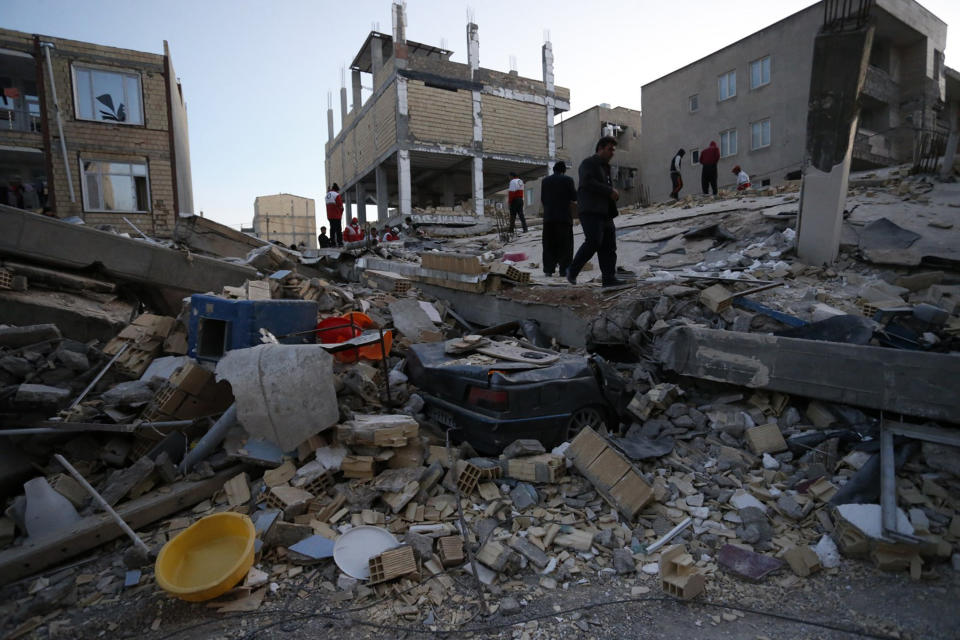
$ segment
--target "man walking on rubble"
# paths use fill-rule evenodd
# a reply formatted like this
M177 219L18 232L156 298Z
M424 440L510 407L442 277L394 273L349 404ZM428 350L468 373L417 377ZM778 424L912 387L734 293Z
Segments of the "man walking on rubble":
M720 156L720 152L716 142L711 140L708 148L702 151L699 155L699 162L702 166L701 181L702 194L707 195L710 189L715 197L718 192L718 179L717 166Z
M340 188L335 182L330 188L326 195L325 200L327 213L327 217L330 227L330 238L332 246L339 247L343 247L342 223L342 219L344 208L343 199L339 192Z
M566 164L562 160L554 163L553 174L542 180L541 191L541 201L543 205L542 259L544 275L553 277L554 269L559 266L559 275L565 275L573 257L573 221L571 208L575 205L577 198L576 186L572 178L566 175Z
M613 220L618 214L616 203L620 194L612 185L610 163L617 145L616 138L605 136L598 141L595 154L582 162L579 168L579 183L577 198L579 214L584 236L584 241L567 271L567 281L576 285L576 278L586 262L596 253L602 275L602 285L606 287L624 284L622 280L616 279L616 230Z
M683 186L683 183L681 171L681 165L682 159L685 155L685 150L681 148L678 151L672 159L670 163L670 174L672 186L672 190L670 197L676 201L679 197L679 193Z
M511 178L508 191L508 199L510 214L510 225L509 229L510 233L514 232L516 219L519 215L523 232L526 233L528 229L523 210L524 184L516 172L510 174Z

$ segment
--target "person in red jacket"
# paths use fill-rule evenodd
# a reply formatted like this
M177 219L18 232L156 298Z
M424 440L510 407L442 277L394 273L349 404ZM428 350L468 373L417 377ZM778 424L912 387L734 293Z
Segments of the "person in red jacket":
M718 191L718 181L717 164L720 158L720 152L715 141L711 141L709 147L701 152L699 156L699 161L702 167L701 182L702 194L708 194L708 188L712 190L712 195L717 195Z
M356 242L364 239L364 232L359 223L358 218L354 217L351 221L351 224L346 227L343 232L343 241L347 243Z
M340 188L335 182L327 192L325 198L327 217L330 227L330 237L331 245L335 247L342 247L344 242L341 226L344 208L343 199L339 192Z
M523 211L524 183L519 177L517 173L511 173L511 178L508 190L508 200L510 215L510 233L514 232L516 218L519 216L524 234L528 230Z

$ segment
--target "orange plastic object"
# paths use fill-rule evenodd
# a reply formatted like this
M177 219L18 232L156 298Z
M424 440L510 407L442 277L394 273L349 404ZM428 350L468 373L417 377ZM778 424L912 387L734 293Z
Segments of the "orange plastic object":
M323 319L317 326L317 334L321 343L326 344L341 343L361 334L366 329L375 328L375 324L369 316L360 312L351 312L343 316L331 317ZM383 346L382 350L379 342L363 346L356 349L348 349L334 354L338 361L345 363L350 363L356 361L358 356L370 360L381 360L384 353L389 354L392 347L392 332L385 331L383 337Z
M180 533L163 547L156 561L155 573L158 584L167 592L183 600L195 602L208 600L224 594L241 581L253 564L254 556L255 529L251 520L245 515L232 512L225 512L204 517Z

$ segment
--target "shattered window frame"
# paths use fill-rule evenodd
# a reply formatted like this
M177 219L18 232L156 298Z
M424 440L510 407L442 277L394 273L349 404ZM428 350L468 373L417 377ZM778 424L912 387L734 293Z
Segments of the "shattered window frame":
M136 71L111 68L85 64L72 64L74 108L75 119L84 121L129 126L145 126L142 74ZM108 102L98 101L95 79L95 74L113 75L119 77L123 95L123 102L115 106ZM89 74L88 80L84 82L82 74ZM130 83L136 83L135 88L131 88ZM129 108L133 104L135 108Z
M751 150L757 150L769 147L771 145L772 129L770 118L766 118L750 123L751 133ZM757 142L759 132L760 143Z
M151 198L148 162L124 161L120 162L96 157L81 157L79 161L83 207L85 212L112 213L151 213ZM130 178L131 191L128 195L137 207L142 202L145 208L109 208L104 196L104 176L114 176L118 178ZM126 166L126 173L119 168ZM142 183L138 187L138 179L142 179ZM91 202L95 195L97 202ZM92 185L90 179L95 180Z
M718 92L718 102L722 102L736 97L736 70L733 69L718 76L717 82Z
M721 158L731 157L736 155L738 151L738 136L736 127L719 132L720 142ZM731 149L731 140L732 142L732 152Z

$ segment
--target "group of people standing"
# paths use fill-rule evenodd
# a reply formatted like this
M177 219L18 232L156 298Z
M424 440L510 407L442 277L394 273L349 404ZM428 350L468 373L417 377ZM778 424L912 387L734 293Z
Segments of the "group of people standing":
M416 235L411 216L406 217L402 228L384 226L380 231L374 225L362 225L357 217L353 217L348 225L344 228L342 224L344 205L338 184L334 182L328 190L325 199L327 218L330 229L329 237L327 233L327 227L322 226L318 238L318 247L323 248L343 247L345 243L358 242L367 239L373 242L387 242L399 240L402 235Z
M701 190L704 195L710 194L717 195L718 191L717 185L718 181L717 165L720 159L720 150L715 141L711 141L708 147L699 153L698 161L701 166ZM679 199L679 193L683 186L681 167L686 151L682 148L671 158L669 171L672 189L670 196L674 200ZM737 176L737 190L742 191L751 187L749 175L737 164L732 169L732 173Z

